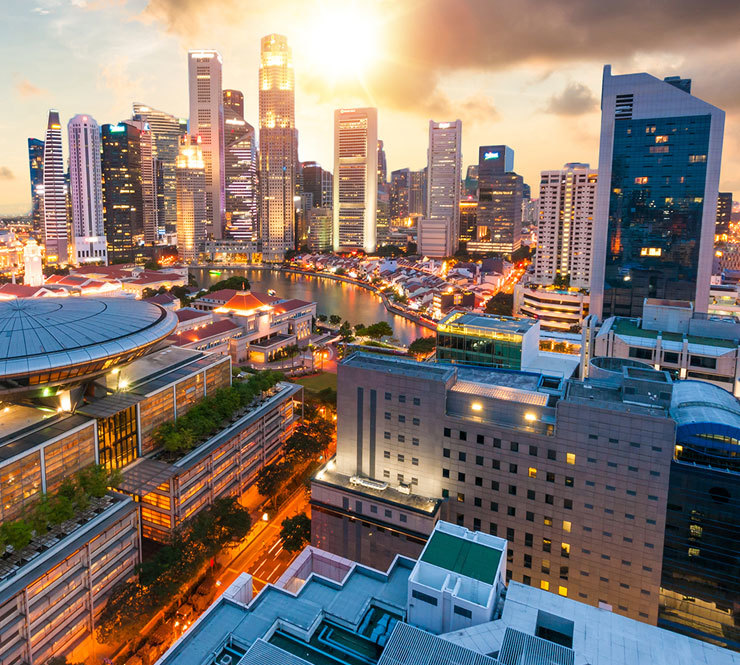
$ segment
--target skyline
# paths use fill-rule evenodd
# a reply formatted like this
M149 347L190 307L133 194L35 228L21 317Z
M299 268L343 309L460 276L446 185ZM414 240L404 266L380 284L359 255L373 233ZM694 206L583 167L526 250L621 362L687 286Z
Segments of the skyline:
M630 26L631 46L616 38L630 12L626 7L595 8L584 2L566 11L554 4L513 8L468 0L409 2L399 9L386 0L339 5L333 0L301 3L302 13L291 11L291 1L274 8L262 1L250 3L248 12L238 0L37 0L35 6L10 0L8 35L2 46L8 61L19 63L0 74L14 112L3 117L0 143L0 214L19 214L30 211L26 139L42 137L49 107L59 109L64 124L77 113L90 114L102 124L129 118L134 100L185 118L188 106L187 49L216 48L223 56L224 87L244 91L246 120L256 126L259 39L272 31L285 34L294 51L296 78L296 124L299 134L299 158L333 168L333 110L355 106L377 106L380 138L385 142L390 172L400 168L420 169L425 165L428 120L462 120L463 169L476 162L479 145L506 143L517 152L517 168L537 196L539 173L576 160L597 166L602 65L611 63L616 74L646 71L660 78L676 74L693 79L694 94L727 111L727 128L720 191L740 190L740 132L735 121L740 107L732 63L740 50L740 38L732 34L733 19L740 11L733 3L715 2L700 9L684 2L645 7L638 27ZM455 31L444 33L432 29L450 14L459 19ZM405 39L393 38L410 25L416 26ZM366 29L356 29L358 15ZM491 25L489 35L479 26Z

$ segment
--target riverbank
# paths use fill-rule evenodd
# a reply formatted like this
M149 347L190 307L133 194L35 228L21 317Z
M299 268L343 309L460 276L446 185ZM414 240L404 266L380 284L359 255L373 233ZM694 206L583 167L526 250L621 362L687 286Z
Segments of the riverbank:
M419 316L395 305L390 300L381 290L371 284L345 276L313 271L301 270L296 268L281 266L273 266L258 264L220 264L216 266L212 264L188 266L189 268L207 270L246 270L271 271L288 274L294 274L313 277L350 284L364 289L373 293L379 297L388 312L412 322L419 326L432 331L436 331L436 326Z

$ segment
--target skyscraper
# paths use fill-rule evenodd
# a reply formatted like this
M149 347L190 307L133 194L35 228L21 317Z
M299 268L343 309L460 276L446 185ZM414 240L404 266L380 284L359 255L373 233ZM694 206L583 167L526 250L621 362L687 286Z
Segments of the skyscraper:
M28 146L31 190L31 198L32 202L31 211L32 220L34 229L41 229L43 221L43 166L44 142L39 139L33 138L28 138Z
M715 234L724 234L728 233L732 212L733 196L732 192L719 192L718 195ZM29 147L30 143L31 139L29 139Z
M427 198L427 166L419 171L411 171L410 176L409 207L409 216L415 218L419 218L426 214Z
M284 35L271 34L261 39L261 55L259 87L260 214L262 232L263 256L266 261L281 261L287 251L294 248L294 229L295 213L294 202L297 162L297 131L295 127L294 73L291 50Z
M62 148L61 127L58 111L50 109L44 146L43 169L43 182L44 196L43 200L44 220L44 241L47 264L64 264L68 263L67 196Z
M359 108L355 109L339 109L334 112L334 247L334 251L363 250L370 253L376 249L377 171L377 108Z
M390 219L395 222L405 219L409 217L411 175L409 169L405 168L391 172L390 201Z
M302 162L300 166L300 174L301 193L312 194L312 207L331 208L333 204L333 177L331 172L324 169L316 162Z
M230 238L246 240L255 240L259 237L258 220L258 161L255 129L243 119L243 94L237 90L224 90L223 95L224 108L225 212L225 221L227 234Z
M477 197L478 191L478 164L468 165L466 172L466 176L463 183L464 195L467 196Z
M514 151L507 146L501 145L479 147L478 181L477 238L475 244L469 245L469 250L502 252L509 254L519 249L521 245L521 224L522 214L523 180L521 176L513 172Z
M179 150L179 140L184 131L178 118L140 103L133 103L133 119L146 122L151 133L153 164L155 171L156 195L156 222L158 234L166 232L171 233L175 232L177 217L176 198L175 163Z
M70 163L70 194L72 206L72 227L74 239L74 254L70 257L75 264L98 262L107 263L107 246L105 234L103 215L100 127L92 116L79 114L72 118L68 124Z
M377 182L379 187L387 182L387 163L383 140L378 139L377 144Z
M589 168L589 164L567 163L562 170L545 171L541 172L540 195L540 212L537 235L537 250L534 269L535 281L543 285L568 285L579 288L589 288L591 281L594 215L597 183L597 172Z
M154 245L158 239L157 190L157 161L154 155L154 148L152 132L147 122L137 120L128 120L125 124L138 130L138 136L141 167L141 188L143 239L147 245Z
M460 120L452 122L441 122L429 121L429 145L428 150L426 220L447 221L445 256L451 255L457 250L459 243L459 207L461 184L461 136L462 124Z
M206 236L206 187L205 162L200 145L195 137L183 137L176 164L177 202L177 231L178 253L180 260L187 262L192 262L196 260L202 244Z
M725 112L689 94L691 81L672 76L662 81L646 73L612 76L609 64L604 69L602 92L602 119L596 213L591 312L603 318L614 315L640 316L645 297L695 301L695 311L707 312Z
M188 52L190 105L189 126L190 135L199 137L205 169L206 189L207 230L217 239L222 238L225 210L224 124L222 78L222 57L216 50L196 50Z

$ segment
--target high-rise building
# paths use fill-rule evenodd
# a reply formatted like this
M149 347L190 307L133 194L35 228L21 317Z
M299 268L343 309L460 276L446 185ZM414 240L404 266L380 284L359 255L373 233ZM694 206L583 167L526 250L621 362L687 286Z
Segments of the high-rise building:
M725 112L689 94L691 81L672 76L662 81L646 73L612 76L610 65L604 67L602 94L602 117L591 299L591 313L604 318L614 315L640 316L645 297L695 301L696 312L707 312Z
M468 196L477 197L478 191L478 164L474 164L467 167L466 176L463 183L463 195Z
M70 163L70 195L72 206L72 226L74 241L74 254L70 257L75 264L98 262L107 263L107 250L103 214L100 125L90 116L79 114L72 118L68 124Z
M216 50L195 50L188 52L190 109L189 120L189 135L199 137L205 167L206 191L207 232L217 239L222 238L225 212L224 124L222 80L222 57Z
M62 148L61 125L58 111L50 109L44 145L43 168L43 183L44 241L46 260L48 264L66 264L69 259L68 254L69 250L67 202L67 187L65 175Z
M376 243L377 179L377 108L360 108L355 109L339 109L334 111L334 191L333 200L334 222L334 251L361 250L375 252Z
M427 166L428 188L425 219L437 221L446 220L449 228L445 231L445 252L441 256L451 256L459 247L459 207L461 184L462 155L461 150L461 136L462 124L460 120L452 122L441 122L429 121L429 141Z
M333 223L333 213L331 208L313 207L308 212L308 249L312 252L320 252L331 251L332 247Z
M719 192L718 197L716 218L715 235L719 235L728 233L732 214L733 196L732 192ZM30 143L31 139L29 139L29 149L30 147Z
M597 173L586 164L578 163L567 163L562 170L545 171L541 172L540 193L540 213L537 234L537 250L534 263L534 277L536 283L543 285L571 286L582 289L589 288L591 281L591 268L593 245L594 214L596 201Z
M378 188L387 182L387 163L383 140L377 139L377 180Z
M379 186L377 194L376 215L376 246L388 245L390 233L390 185L386 182Z
M501 145L479 147L478 182L477 239L475 243L468 246L469 251L490 251L511 254L521 247L521 221L522 215L523 181L521 176L513 172L514 151L507 146Z
M177 219L176 200L175 163L179 150L179 140L181 135L187 132L187 127L183 128L178 118L140 103L133 103L133 119L146 122L151 133L152 147L152 154L154 161L156 192L156 216L157 234L174 233Z
M412 171L410 174L409 199L409 216L416 219L420 218L426 214L427 200L427 166L419 171Z
M33 138L28 138L28 146L30 177L32 206L31 207L31 216L34 229L41 229L43 222L43 168L44 142L39 139Z
M185 137L182 142L176 163L177 201L177 232L178 254L181 261L192 262L196 260L206 236L206 191L205 162L200 145L194 137Z
M224 105L225 177L225 220L227 235L232 239L256 241L259 235L258 218L258 161L255 129L243 119L243 94L237 90L225 90L223 94Z
M313 207L331 208L333 204L333 178L332 173L324 169L316 162L302 162L300 165L300 188L302 193L311 194Z
M264 260L269 261L281 261L287 251L294 249L294 225L295 215L294 200L298 162L297 155L297 131L295 127L295 81L291 50L285 36L272 34L261 39L261 56L259 82L260 221Z
M468 243L475 240L477 229L477 212L478 202L476 197L472 196L468 196L460 201L460 241Z
M109 258L133 260L135 247L141 240L151 244L157 240L155 211L154 170L150 134L145 123L141 121L125 121L118 124L106 124L102 126L102 161L104 216Z
M409 168L395 170L391 173L390 194L390 219L394 222L407 219L410 213L409 209L411 188L411 174Z

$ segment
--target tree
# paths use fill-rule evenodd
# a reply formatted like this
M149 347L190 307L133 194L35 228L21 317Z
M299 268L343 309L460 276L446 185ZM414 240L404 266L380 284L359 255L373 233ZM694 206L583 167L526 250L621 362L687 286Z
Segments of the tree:
M339 325L341 321L341 317L340 316L335 314L331 314L329 317L329 322L333 325Z
M212 285L208 290L209 293L224 289L247 290L250 288L250 284L246 277L244 276L235 275Z
M436 347L436 336L429 336L427 337L420 337L413 341L409 346L409 355L426 355L432 352Z
M257 487L259 494L267 498L271 498L274 508L277 504L277 496L284 483L290 476L290 468L285 462L274 462L271 464L263 467L259 472L257 478Z
M393 330L389 324L385 321L381 321L356 331L358 335L370 337L374 339L379 339L385 336L391 337L393 334Z
M295 552L301 550L306 543L310 542L311 534L311 521L304 512L293 517L284 519L282 523L282 527L280 535L283 540L283 548L289 552Z
M513 311L513 294L500 292L487 301L485 309L486 313L500 315L511 316Z
M12 546L16 553L26 547L31 542L32 536L32 530L30 524L23 520L16 520L18 521L7 523L2 525L3 535L3 539L8 545Z
M333 432L333 428L330 423L322 419L318 419L309 426L305 424L301 425L289 438L285 444L284 451L287 459L301 463L315 458L327 448L331 441Z
M339 276L343 276L346 274L346 270L343 268L339 268L335 271L335 275Z
M155 260L150 260L146 262L145 261L144 268L145 270L149 270L156 271L161 269L161 267L159 263Z
M327 321L327 317L328 318L326 314L319 314L317 318L318 318L318 321L323 323Z

